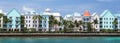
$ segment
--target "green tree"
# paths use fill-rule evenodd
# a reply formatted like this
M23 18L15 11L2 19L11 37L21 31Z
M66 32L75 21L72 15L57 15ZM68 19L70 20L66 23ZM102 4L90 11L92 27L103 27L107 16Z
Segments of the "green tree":
M94 27L98 26L97 25L98 23L97 17L93 22L93 23ZM92 28L94 29L92 30L95 31L96 31L95 28Z
M20 17L21 22L20 20L21 27L21 31L24 32L24 29L27 29L24 27L25 21L24 19L26 18L22 15Z
M27 27L24 27L22 31L23 32L28 32L28 31Z
M75 20L74 23L76 27L79 27L79 24L77 20Z
M116 17L113 22L112 22L114 26L115 31L119 30L117 28L118 23L118 19Z
M4 16L4 14L2 13L0 13L0 18Z
M42 21L43 20L47 20L40 15L34 15L33 18L34 22L36 21L34 20ZM36 24L38 25L43 25L40 23ZM33 23L35 24L37 23Z
M69 24L67 20L63 20L63 22L62 22L64 26L64 32L67 32L68 27L68 23Z
M74 25L72 21L67 22L70 23L68 25L70 32L72 32L74 27Z
M87 25L87 30L88 32L92 32L92 27L90 22L88 22Z
M83 26L83 22L81 20L79 21L78 21L80 29L79 30L81 31Z
M58 29L55 27L59 25L59 21L58 23L57 19L55 19L55 17L51 15L49 17L49 28L50 26L49 31L54 27L56 28L54 28L56 32Z

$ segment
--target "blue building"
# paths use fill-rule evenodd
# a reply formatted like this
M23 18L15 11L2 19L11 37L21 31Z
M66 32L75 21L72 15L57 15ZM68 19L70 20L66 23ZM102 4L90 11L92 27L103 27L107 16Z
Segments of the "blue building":
M49 15L42 15L42 16L44 19L42 20L42 22L39 23L39 25L41 25L41 23L42 23L42 31L49 31ZM40 21L41 21L41 20Z
M9 20L7 24L7 30L10 31L20 31L21 30L20 17L21 15L16 9L12 9L7 15L7 17Z
M114 26L112 22L114 21L115 17L109 10L105 10L100 16L100 28L103 29L114 29Z

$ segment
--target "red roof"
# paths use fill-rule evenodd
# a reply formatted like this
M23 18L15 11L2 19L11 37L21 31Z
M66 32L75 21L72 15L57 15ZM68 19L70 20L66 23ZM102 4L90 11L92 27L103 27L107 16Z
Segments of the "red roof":
M85 11L84 16L90 16L90 12L89 11Z

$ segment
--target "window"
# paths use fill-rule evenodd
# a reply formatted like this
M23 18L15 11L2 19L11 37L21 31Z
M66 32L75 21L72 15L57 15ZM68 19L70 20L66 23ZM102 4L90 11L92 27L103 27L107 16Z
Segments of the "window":
M30 28L30 23L29 26Z
M42 25L39 25L39 27L42 27Z
M26 22L27 24L27 19Z
M37 25L34 26L37 27Z
M41 20L38 22L42 23L42 20Z
M11 19L12 19L12 17L8 17Z
M19 19L19 17L16 17L16 19Z
M30 24L30 19L29 22Z
M27 25L26 26L27 28Z
M34 24L34 21L33 22Z
M16 28L18 28L18 25L16 25Z
M9 25L10 29L12 26L13 25Z
M26 15L26 20L28 18Z
M108 22L105 23L108 24Z
M105 21L105 18L104 19Z
M37 23L37 21L34 22Z
M108 20L108 18L105 19Z
M34 28L34 25L33 26Z
M99 19L102 20L102 18Z
M31 17L32 16L29 16L29 20Z

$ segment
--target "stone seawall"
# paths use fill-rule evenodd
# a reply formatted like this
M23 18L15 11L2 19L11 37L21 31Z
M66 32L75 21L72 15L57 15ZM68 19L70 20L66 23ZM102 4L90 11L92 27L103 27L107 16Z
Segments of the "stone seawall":
M0 33L1 38L2 37L7 36L120 36L120 33Z

